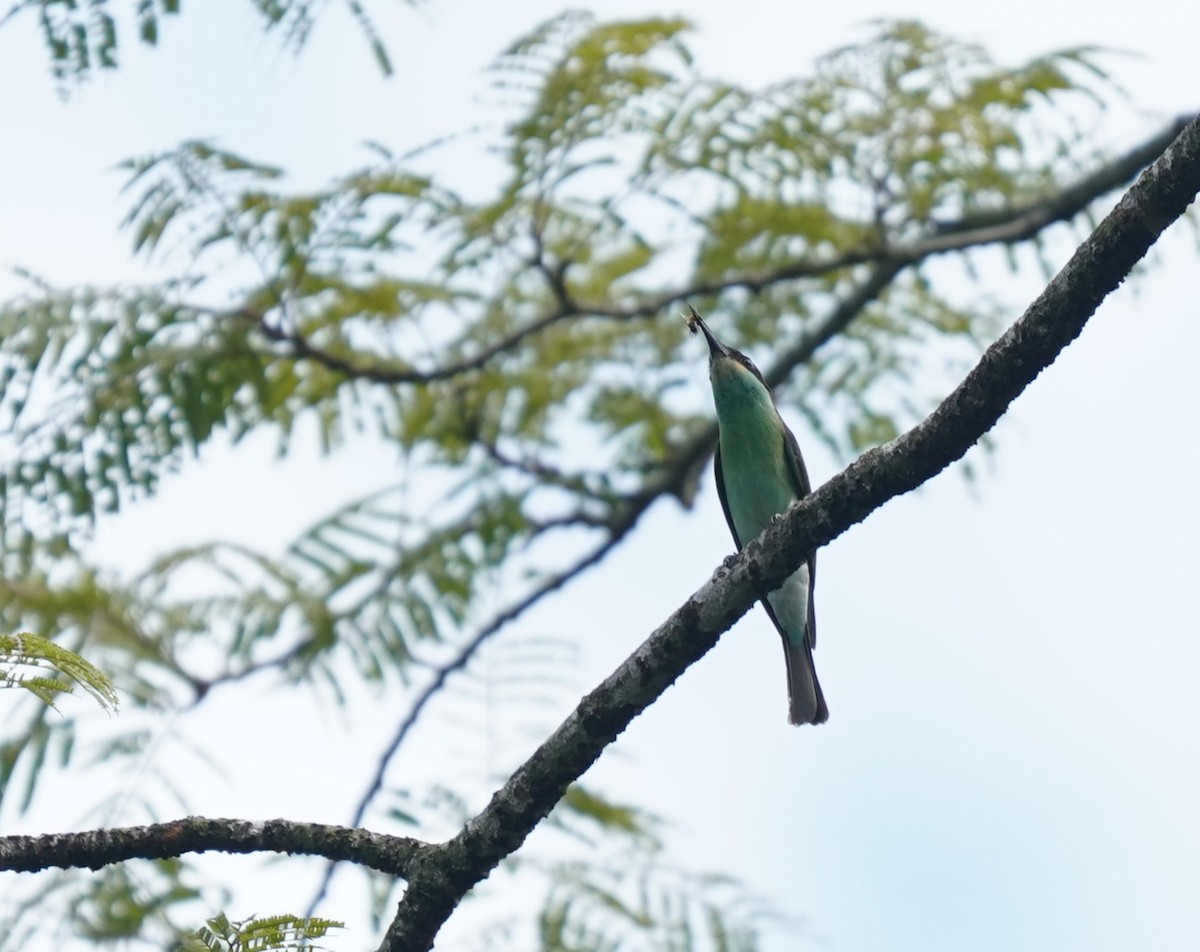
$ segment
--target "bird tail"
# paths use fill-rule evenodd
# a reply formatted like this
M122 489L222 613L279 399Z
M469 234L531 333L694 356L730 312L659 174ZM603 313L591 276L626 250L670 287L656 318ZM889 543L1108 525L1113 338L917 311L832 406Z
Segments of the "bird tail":
M815 670L812 653L807 638L799 645L794 645L785 638L784 642L787 672L789 703L789 723L794 725L823 723L828 719L829 713Z

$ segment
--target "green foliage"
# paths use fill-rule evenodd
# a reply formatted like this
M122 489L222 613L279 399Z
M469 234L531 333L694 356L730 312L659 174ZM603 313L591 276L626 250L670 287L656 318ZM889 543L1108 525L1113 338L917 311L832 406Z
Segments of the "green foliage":
M551 877L554 884L537 922L537 948L543 952L616 952L627 949L652 949L664 952L752 952L760 948L761 927L775 918L763 901L747 894L743 886L731 877L692 874L662 866L646 858L623 857L610 865L578 861L555 866Z
M331 930L343 928L343 924L332 920L281 915L232 922L221 913L180 943L178 952L271 952L275 950L302 949L319 950L326 947L313 944L315 940L323 939Z
M546 899L536 921L536 948L542 952L605 952L628 949L660 950L664 952L753 952L760 947L761 929L779 918L766 902L750 894L734 877L684 872L664 862L660 833L661 822L633 805L613 803L578 784L572 786L550 819L553 826L586 844L593 852L586 861L574 859L533 864L547 881Z
M168 859L146 864L151 867L160 867L164 876L142 876L128 866L114 867L96 884L89 904L79 910L80 918L79 932L83 936L96 942L134 939L146 935L151 922L165 923L171 907L195 900L199 893L178 880L183 866L179 859Z
M105 709L114 710L118 703L118 697L110 679L81 656L37 635L24 632L13 635L0 635L0 687L19 687L29 691L47 705L54 706L55 698L72 691L75 684L79 685ZM33 673L38 670L56 671L68 681Z
M147 287L56 288L32 278L27 295L0 305L0 631L49 631L108 671L136 711L160 714L206 700L211 687L270 671L287 687L319 682L340 700L371 682L399 691L419 676L436 690L489 637L610 550L664 494L690 502L712 434L702 355L674 313L684 297L781 384L781 404L842 459L889 438L917 418L996 329L998 304L946 293L926 266L936 252L970 267L978 248L934 246L1005 210L1044 199L1095 156L1064 116L1094 108L1104 81L1089 50L1064 50L1009 67L912 21L878 23L868 40L825 57L810 76L749 90L698 71L682 19L603 23L573 12L512 43L489 73L509 119L491 138L457 141L478 151L471 182L445 176L435 149L374 148L366 164L311 192L290 187L285 169L197 140L128 163L130 211L125 223L135 250L175 270L172 278ZM388 461L373 493L336 503L280 552L206 540L149 556L143 570L123 577L92 565L85 546L96 521L117 516L211 446L270 432L284 455L307 433L329 454L369 443ZM552 821L576 839L621 847L592 861L526 862L549 897L539 922L541 948L753 949L764 908L729 881L674 871L662 858L652 818L574 787ZM84 770L73 719L49 724L42 705L27 719L6 718L0 762L0 802L26 807L50 765ZM38 10L61 77L111 62L121 31L107 5L27 0L16 11ZM151 760L145 725L132 720L87 753L108 765ZM136 916L110 921L125 905L85 890L73 917L107 936L136 934ZM309 35L315 3L254 1L255 10L294 45ZM216 919L194 939L209 948L234 948L244 926ZM180 878L128 900L140 909L187 891ZM137 5L147 43L173 3ZM424 835L439 825L407 804L393 816ZM562 658L538 649L522 661L538 680ZM302 920L269 920L298 942ZM862 293L885 264L895 267L871 294ZM379 898L395 885L375 880Z
M590 839L588 828L602 833L616 834L629 839L632 844L656 850L661 844L655 833L659 820L634 805L614 803L580 783L575 783L570 786L551 818L552 824L583 840Z
M118 65L120 51L127 47L132 32L138 42L151 47L157 46L167 22L176 18L181 12L182 0L128 0L122 3L112 3L107 0L18 0L0 21L2 27L10 19L27 16L35 18L55 77L62 81L87 79L96 69L112 69ZM280 35L286 48L299 52L308 39L321 4L315 0L246 0L266 32ZM387 75L392 71L391 62L382 38L363 0L343 0L343 7L360 29L380 70Z
M882 23L869 41L826 57L813 76L751 91L695 73L680 19L604 24L570 13L511 45L491 73L516 112L501 139L502 178L493 195L473 200L422 167L429 155L390 153L314 192L287 191L281 169L196 140L128 164L134 248L185 262L186 273L152 288L58 289L35 282L28 297L0 305L0 414L15 446L0 462L0 514L5 564L28 579L55 563L54 585L105 587L90 570L68 579L77 532L141 496L214 439L274 430L284 453L299 426L314 429L328 453L364 436L394 447L406 463L406 479L332 513L281 556L202 546L163 556L121 599L164 618L132 638L162 664L203 626L223 628L230 657L252 665L274 643L309 661L347 651L372 678L405 668L415 641L440 641L471 626L481 594L508 580L551 584L544 540L621 526L655 485L688 497L674 466L708 414L698 394L681 397L679 383L696 379L697 353L669 312L673 289L705 289L711 321L762 364L819 329L823 315L860 282L873 252L942 233L957 220L1041 195L1058 180L1070 141L1059 138L1050 108L1077 89L1089 54L1075 49L1009 68L912 22ZM804 366L774 368L794 378L784 400L841 456L888 438L923 411L945 373L929 374L946 346L973 349L993 333L995 308L957 304L910 269ZM169 602L170 578L200 566L225 579L226 590L195 602ZM13 629L51 618L36 590L0 592L0 618ZM224 308L198 302L233 294ZM412 510L411 497L440 500Z
M18 903L5 902L13 911L0 920L0 949L6 952L64 945L73 936L95 945L126 945L132 941L146 942L159 949L173 948L189 934L179 923L202 903L227 897L202 897L201 890L190 884L191 870L178 858L149 861L138 861L108 866L96 871L66 870L44 875L41 888ZM64 902L69 913L54 923L46 914L46 910Z
M7 548L18 549L25 507L38 504L53 527L93 521L98 512L117 512L123 494L151 494L163 472L176 468L186 453L194 453L219 430L233 431L235 438L260 421L261 403L279 399L265 362L251 345L244 322L216 320L179 309L158 293L128 296L91 291L60 293L45 287L39 300L0 309L0 327L9 369L0 379L0 404L6 413L5 427L20 443L22 462L6 468L0 510L6 532L16 531ZM47 391L63 395L48 407L43 403Z

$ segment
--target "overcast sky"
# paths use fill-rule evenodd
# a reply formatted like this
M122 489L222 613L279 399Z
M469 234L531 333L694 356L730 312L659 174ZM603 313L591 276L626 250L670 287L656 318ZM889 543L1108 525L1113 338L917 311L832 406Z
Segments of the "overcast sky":
M969 487L956 469L884 509L823 551L817 602L821 639L816 658L832 719L818 729L788 727L779 640L761 609L748 615L608 752L593 777L606 792L647 805L671 821L674 857L745 879L803 922L800 936L773 935L771 949L820 948L849 952L1193 950L1200 931L1200 708L1195 576L1200 566L1196 409L1200 406L1195 237L1177 225L1143 278L1110 298L1077 343L1021 397L997 430L994 458L971 453L981 477ZM394 52L396 76L380 79L360 37L338 12L322 22L299 60L261 36L243 0L185 4L187 22L167 25L161 50L124 49L124 66L61 99L49 77L31 20L0 30L0 268L26 266L60 283L137 279L146 269L130 259L117 162L197 136L288 168L307 186L366 160L365 139L404 149L488 117L484 66L510 39L561 9L543 0L515 4L432 0L416 10L399 4L379 20ZM1011 60L1057 47L1093 44L1130 51L1105 60L1130 96L1107 132L1116 150L1146 135L1170 116L1195 109L1200 6L1152 1L1135 7L1018 1L992 7L923 0L902 11ZM101 527L97 547L114 564L133 566L172 544L219 535L281 545L332 501L387 483L388 456L378 453L282 470L263 441L235 451L215 449L166 485L161 498ZM523 632L569 636L585 648L577 692L588 689L707 577L731 544L709 479L693 512L661 502L614 557L521 623ZM816 55L866 36L865 21L897 12L885 4L804 5L745 0L690 4L700 69L756 85L807 71ZM193 813L345 821L405 700L369 697L355 707L375 717L330 751L331 768L297 783L205 779L192 794ZM268 693L252 712L215 706L177 725L187 736L248 751L245 768L287 776L297 750L314 737L341 737L341 717ZM249 886L233 916L297 909L308 899L312 875L295 884L279 865ZM984 271L982 288L1021 309L1039 290L1039 277ZM816 483L840 468L796 425ZM677 12L633 0L605 4L607 17ZM353 919L359 901L346 888L322 912ZM246 857L206 863L232 880L254 867ZM697 345L695 387L708 388L704 355ZM38 815L72 824L60 805ZM0 295L21 284L1 273Z

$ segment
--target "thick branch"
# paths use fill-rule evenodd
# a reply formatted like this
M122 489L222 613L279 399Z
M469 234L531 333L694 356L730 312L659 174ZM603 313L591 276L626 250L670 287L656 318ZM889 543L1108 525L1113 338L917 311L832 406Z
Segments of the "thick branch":
M314 855L336 860L347 860L394 876L406 876L414 859L429 846L421 841L332 825L296 822L279 819L257 822L241 820L191 817L147 826L97 830L78 833L0 837L0 871L37 871L53 867L94 869L130 859L161 859L193 852L218 851L232 853L279 852L297 855Z
M870 451L788 512L787 516L728 562L592 693L512 776L459 835L414 858L407 888L380 952L416 952L430 948L437 933L463 896L506 856L515 851L573 781L592 765L609 743L762 596L779 585L811 552L843 533L893 497L910 492L963 456L998 420L1015 398L1077 337L1104 297L1118 286L1167 226L1181 215L1200 190L1200 120L1193 120L1118 204L1027 311L985 354L968 376L925 421L891 443Z

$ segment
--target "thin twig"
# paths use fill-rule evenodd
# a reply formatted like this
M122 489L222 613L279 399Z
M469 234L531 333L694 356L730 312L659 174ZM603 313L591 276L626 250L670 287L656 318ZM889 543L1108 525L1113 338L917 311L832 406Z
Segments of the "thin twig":
M350 378L395 385L433 383L480 369L499 356L563 320L582 315L625 321L646 318L681 300L713 296L739 288L755 294L779 283L822 276L864 264L911 264L931 257L994 244L1015 244L1028 239L1051 224L1070 220L1101 196L1128 182L1177 136L1187 119L1180 118L1152 137L1072 184L1050 195L992 212L973 213L953 222L933 222L933 234L913 241L881 246L876 243L817 258L801 258L766 271L686 284L639 300L625 307L610 307L597 302L578 302L557 285L567 264L553 267L538 257L534 262L547 278L556 297L555 308L471 355L428 370L343 356L318 347L298 332L268 322L263 314L245 308L225 312L229 315L252 319L265 338L287 345L293 358L310 360Z

